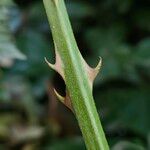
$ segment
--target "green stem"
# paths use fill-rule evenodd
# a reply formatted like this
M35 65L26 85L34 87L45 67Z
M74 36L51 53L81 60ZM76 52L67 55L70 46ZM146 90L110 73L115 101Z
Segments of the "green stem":
M55 69L60 73L62 71L56 69L61 69L63 70L64 77L61 73L65 81L67 89L68 92L70 97L72 106L77 119L84 138L86 145L87 149L92 150L107 150L109 149L107 141L101 125L97 111L95 105L92 93L91 80L92 74L95 70L88 67L85 62L81 55L75 40L70 23L64 2L64 0L43 0L46 11L51 28L54 41L57 49L57 53L59 54L61 61L61 68L59 68ZM89 71L93 71L89 76L87 74L91 72Z

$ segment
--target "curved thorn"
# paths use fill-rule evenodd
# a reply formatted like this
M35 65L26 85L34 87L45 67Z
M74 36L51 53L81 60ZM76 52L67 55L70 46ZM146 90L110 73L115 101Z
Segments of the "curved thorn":
M61 96L56 90L54 87L54 92L59 100L64 104L65 98L66 97Z
M86 62L84 59L83 59L87 72L88 75L91 88L92 88L94 80L99 72L100 69L102 64L102 59L103 58L99 57L99 61L96 67L94 68L90 67Z
M54 87L54 92L59 100L73 112L73 107L72 109L70 98L67 92L66 97L61 96L56 90Z
M102 59L103 58L99 57L99 61L96 67L95 68L96 70L100 70L100 69L102 65Z
M93 75L92 82L93 82L99 72L102 65L102 59L103 58L99 57L99 61L97 65L93 70Z
M49 67L56 71L55 65L50 63L49 62L46 57L44 58Z

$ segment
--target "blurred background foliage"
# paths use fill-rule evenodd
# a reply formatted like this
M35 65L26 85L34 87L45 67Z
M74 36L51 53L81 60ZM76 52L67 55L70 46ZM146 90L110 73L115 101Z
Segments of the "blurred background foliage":
M81 52L88 63L93 67L98 61L98 57L101 56L103 60L102 68L95 82L94 89L94 95L96 103L109 144L112 150L146 150L150 149L150 61L150 0L127 0L123 1L119 0L66 0L66 4L76 38ZM0 150L7 150L11 149L15 150L62 150L79 149L84 150L85 146L76 120L72 113L59 102L57 100L53 92L53 86L61 93L64 94L65 85L59 75L50 69L44 61L45 55L51 62L55 62L53 43L43 4L41 0L1 0L0 3Z

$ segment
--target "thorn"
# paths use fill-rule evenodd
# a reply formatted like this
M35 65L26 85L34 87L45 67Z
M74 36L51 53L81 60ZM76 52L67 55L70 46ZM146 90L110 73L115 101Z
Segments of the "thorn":
M96 65L95 70L100 70L102 65L102 59L103 58L99 57L99 61L97 67Z
M99 61L96 67L94 68L90 67L85 61L83 58L85 66L87 71L88 76L91 88L92 88L94 80L99 72L100 69L102 64L102 59L103 58L99 57Z
M72 110L73 113L73 109L71 104L71 100L69 95L68 92L67 92L65 97L61 96L56 90L54 87L54 92L59 100L66 106L71 110Z
M59 54L55 48L55 54L56 60L55 64L51 64L47 59L46 57L44 58L49 67L51 68L60 74L60 75L63 79L65 82L65 78L63 68L63 64L59 55Z
M102 59L103 58L99 57L99 61L97 65L93 70L93 82L99 72L101 68L102 64Z
M54 64L49 63L49 62L45 56L44 58L49 67L56 71L57 71Z
M56 90L54 87L54 92L59 100L60 100L63 104L65 100L65 97L61 96Z

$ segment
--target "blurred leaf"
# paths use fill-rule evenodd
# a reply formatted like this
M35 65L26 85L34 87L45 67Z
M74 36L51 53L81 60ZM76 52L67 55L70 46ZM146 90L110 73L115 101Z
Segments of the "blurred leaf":
M10 134L10 126L14 123L18 121L18 118L19 116L15 114L10 113L12 114L7 113L7 114L0 115L0 139L7 140L9 138Z
M144 39L138 43L138 45L136 47L136 51L135 55L137 56L137 61L138 65L143 65L147 67L150 67L150 38L146 38Z
M13 59L23 59L24 61L25 57L17 48L14 43L13 39L8 22L9 18L9 13L11 12L9 12L11 4L12 4L11 1L2 1L0 4L1 9L0 10L0 62L1 66L11 66L13 62Z
M103 50L101 49L112 49L116 48L116 46L122 42L124 38L126 29L125 28L123 25L117 24L119 25L115 25L108 28L96 28L88 29L88 31L86 33L85 38L89 47L92 48L92 49L94 52L98 50L101 51Z
M92 5L88 2L84 1L85 2L79 1L66 1L66 5L68 13L72 23L73 29L76 36L78 32L79 34L80 32L85 30L85 26L84 23L86 23L82 20L86 20L86 19L90 21L91 17L92 19L94 15L95 15L96 11Z
M138 44L135 48L136 52L135 53L136 58L135 63L137 66L138 68L139 66L139 72L141 72L146 78L146 80L149 80L150 78L150 68L149 70L150 66L150 38L146 38L144 39L138 43Z
M31 26L34 30L36 29L39 31L37 32L42 31L48 32L49 30L49 26L46 15L44 7L42 2L40 1L38 2L33 5L31 5L31 9L29 6L28 11L28 17L29 21L28 21L30 28Z
M76 2L78 1L70 1L66 4L68 11L69 15L73 18L75 18L82 19L90 16L94 14L94 10L89 3L80 1Z
M2 150L6 149L4 145L0 144L0 149Z
M149 22L150 18L150 10L145 8L140 10L138 8L138 11L137 11L132 15L133 19L135 22L136 26L138 26L138 27L143 29L144 30L148 31L149 33L150 29L150 20Z
M145 148L140 145L135 144L127 141L121 141L119 142L111 148L113 149L111 150L147 150Z
M86 150L83 140L80 138L79 137L75 138L65 139L58 142L54 143L50 146L45 148L44 150L68 150L72 149L73 150L78 150L76 149L81 150Z
M6 76L2 83L1 84L3 88L3 92L0 96L0 101L3 100L5 102L11 102L17 105L15 106L21 109L21 108L26 111L27 116L30 123L35 123L37 120L37 103L35 101L34 96L31 90L31 88L27 80L26 80L20 76Z
M13 1L11 0L1 0L0 3L0 5L10 6L11 4L11 6L14 5Z
M41 138L41 135L42 137L44 131L43 128L36 126L27 126L29 127L21 126L17 126L13 127L11 131L12 131L11 134L11 142L17 144L15 143L20 143L28 141L35 140Z
M127 13L130 9L131 5L133 4L133 0L128 0L124 1L120 0L116 0L116 1L118 8L119 12L122 13Z
M107 103L108 112L107 113L108 120L114 123L115 121L120 127L124 127L131 130L141 134L146 135L150 132L150 119L148 115L146 115L150 113L150 111L149 107L150 103L149 99L150 95L149 90L150 92L150 88L138 89L134 89L131 88L127 89L111 89L106 91L102 93L101 94L100 98L101 100L105 100L105 104ZM111 124L109 121L109 128L111 128Z
M40 77L44 75L43 73L46 72L48 73L50 69L47 66L44 60L44 57L50 57L52 60L52 56L55 56L50 53L52 53L50 50L48 41L45 39L44 39L43 35L36 31L32 30L29 29L29 30L23 32L17 39L17 43L18 47L22 49L28 58L28 61L24 62L20 62L16 63L13 69L15 71L17 71L29 76ZM27 69L28 71L28 72L26 71Z

